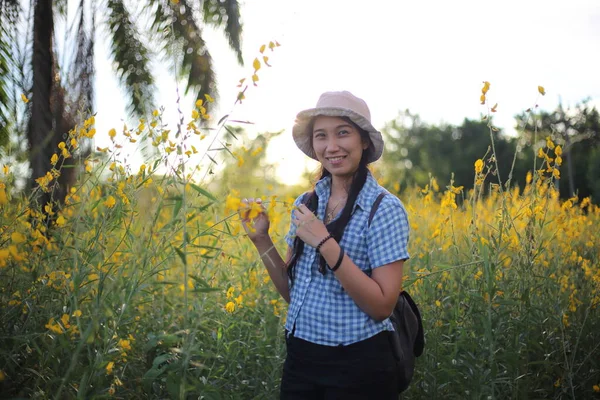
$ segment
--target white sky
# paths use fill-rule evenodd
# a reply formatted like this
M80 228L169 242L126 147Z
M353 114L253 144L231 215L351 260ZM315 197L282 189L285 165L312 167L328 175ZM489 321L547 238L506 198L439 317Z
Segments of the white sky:
M243 105L234 107L232 118L255 122L251 133L287 129L273 144L269 152L270 161L277 163L279 176L291 183L303 172L305 157L294 145L290 134L295 115L301 109L313 107L321 92L329 90L348 90L365 99L370 107L374 125L379 128L406 108L420 115L425 122L460 124L465 117L478 118L485 109L478 102L483 80L490 81L489 103L499 103L495 125L513 132L513 116L538 102L541 109L552 110L561 99L566 107L589 97L598 107L600 99L600 0L545 1L521 0L490 1L480 0L433 1L275 0L247 0L241 9L244 28L243 49L246 67L239 67L221 32L206 31L207 39L218 77L221 108L212 112L215 120L229 112L237 94L238 79L251 76L253 59L257 56L260 45L274 39L282 44L269 56L272 67L259 70L259 86L250 90ZM97 78L97 145L107 146L107 131L112 127L119 128L125 115L123 98L105 50L99 48ZM175 83L164 65L157 68L157 101L175 121ZM185 103L185 117L188 119L193 101L189 98ZM545 86L547 96L538 98L537 85Z

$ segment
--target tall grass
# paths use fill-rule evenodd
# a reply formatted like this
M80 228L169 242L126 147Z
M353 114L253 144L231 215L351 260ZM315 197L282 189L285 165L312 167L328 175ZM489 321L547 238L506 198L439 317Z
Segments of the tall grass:
M148 398L261 399L276 398L284 354L283 329L286 307L274 290L256 252L244 236L237 216L239 193L210 193L203 181L195 181L186 169L189 147L171 142L157 112L147 126L144 122L136 129L158 145L156 159L136 171L115 161L108 149L105 158L84 164L81 177L61 207L58 202L43 212L29 207L28 199L13 191L14 179L10 171L3 173L0 194L0 390L3 398ZM600 321L599 208L586 199L559 200L555 187L559 145L549 142L539 151L541 166L530 174L526 190L485 184L487 175L501 173L492 150L474 165L475 189L466 193L461 187L440 188L434 178L426 188L411 188L401 195L411 217L410 259L404 285L418 302L423 312L427 345L406 398L422 399L475 398L591 398L600 390ZM78 141L93 134L93 119L86 120L57 151L56 169L40 182L41 190L51 190L63 158L77 154ZM277 246L283 251L292 199L264 198L273 221L272 232ZM115 139L136 137L134 130L109 134ZM157 175L158 165L172 165L170 175ZM188 124L183 134L196 135L195 127ZM192 118L203 118L200 106ZM394 182L381 181L393 191Z

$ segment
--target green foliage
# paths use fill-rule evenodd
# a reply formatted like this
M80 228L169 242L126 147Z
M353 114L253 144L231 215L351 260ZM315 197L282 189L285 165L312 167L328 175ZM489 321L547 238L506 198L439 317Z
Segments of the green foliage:
M487 177L489 183L507 183L514 157L517 152L517 140L505 137L500 131L491 130L487 121L477 121L466 119L458 126L448 125L436 126L423 123L418 116L408 111L400 113L395 120L388 122L382 130L388 149L384 154L381 168L384 175L399 183L403 189L415 185L423 187L430 182L430 174L442 184L447 184L452 180L456 186L463 186L468 189L473 188L473 164L464 160L476 160L486 155L491 157L490 134L494 137L496 148L496 157L500 166L500 175L495 172ZM528 167L532 165L525 154L519 152L512 176L512 184L517 183L524 187L524 179Z
M561 104L552 112L541 111L534 119L525 114L517 116L517 120L521 126L525 127L522 133L522 138L525 145L535 148L539 147L548 137L557 144L563 146L564 161L560 169L561 176L560 189L561 197L568 198L575 194L582 198L593 194L593 202L600 202L599 194L595 189L600 179L600 174L588 173L592 171L597 171L595 165L598 161L593 156L600 147L600 115L596 107L590 107L586 101L570 109L565 109Z
M135 172L115 161L111 152L83 175L61 207L53 203L51 222L28 206L27 200L14 194L11 172L0 186L0 333L0 390L4 397L81 398L137 398L277 399L285 348L282 325L286 307L273 288L254 248L243 234L236 211L241 197L284 191L285 187L267 188L274 175L264 175L264 150L257 151L272 138L266 133L249 142L248 149L226 145L233 137L244 138L243 131L229 126L216 151L226 156L227 164L218 179L232 190L217 189L203 181L189 181L185 144L193 129L181 137L181 149L171 143L158 115L143 128L159 149L159 158ZM600 307L600 274L598 233L588 228L600 224L600 209L587 199L571 199L561 204L550 173L536 172L524 190L505 190L499 185L483 196L485 177L494 171L493 152L476 175L474 189L463 194L464 202L455 202L462 189L452 186L445 190L409 188L402 193L411 221L410 261L405 270L405 285L422 309L427 345L424 355L418 360L416 377L404 398L590 398L600 379ZM272 236L280 251L286 250L283 237L288 227L292 198L263 197L272 223ZM171 154L178 157L172 176L159 176L155 166L168 162ZM74 131L77 140L94 132L90 118L83 129ZM68 141L65 149L76 156L77 149ZM54 177L39 186L51 190ZM556 164L545 159L540 170ZM546 158L557 154L548 148Z
M12 126L10 107L11 102L9 93L11 89L12 80L9 78L11 68L14 68L12 41L13 34L9 28L17 18L19 11L19 5L17 1L14 0L10 1L4 1L0 2L0 147L6 146Z
M150 70L150 52L140 39L136 26L122 0L108 0L107 5L109 10L108 17L108 25L111 36L111 51L116 67L118 76L130 95L131 110L142 117L149 112L153 102L154 79Z

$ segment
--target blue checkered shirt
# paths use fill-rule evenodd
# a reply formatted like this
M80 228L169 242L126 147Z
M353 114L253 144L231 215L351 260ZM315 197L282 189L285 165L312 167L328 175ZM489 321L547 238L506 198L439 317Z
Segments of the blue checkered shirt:
M367 339L385 330L394 331L391 322L387 319L378 322L361 310L343 288L333 273L329 269L324 277L318 270L319 258L313 246L305 245L303 254L299 258L295 267L295 278L290 290L290 302L285 327L287 331L294 332L294 336L317 344L333 346L350 344ZM369 228L368 221L371 208L377 197L384 190L369 173L366 181L355 203L352 217L347 225L340 244L347 254L358 267L370 276L372 269L400 260L409 259L407 248L409 236L409 225L406 211L400 200L388 192L381 201ZM319 198L317 216L322 220L325 214L326 206L331 193L331 177L325 177L316 184L315 190ZM286 239L289 246L293 247L296 226L292 223ZM304 195L295 200L295 206L301 205Z

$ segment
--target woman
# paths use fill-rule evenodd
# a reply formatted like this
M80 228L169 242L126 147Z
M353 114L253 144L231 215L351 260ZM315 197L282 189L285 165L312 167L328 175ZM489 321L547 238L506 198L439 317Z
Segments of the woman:
M288 249L285 260L278 254L268 233L269 222L265 212L252 222L253 229L247 228L251 221L243 220L248 236L256 247L278 292L289 304L285 328L287 352L281 385L281 399L397 399L397 374L388 336L393 329L388 317L392 312L401 288L403 263L409 258L407 247L409 232L407 215L402 203L378 184L367 168L368 164L379 159L383 151L382 135L371 125L369 108L364 101L345 91L323 93L315 107L298 113L292 135L298 147L308 156L321 162L322 174L313 191L304 194L296 200L289 232L286 238ZM369 225L370 210L381 192L386 192ZM261 201L246 198L244 202Z

